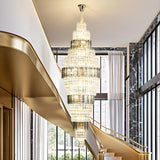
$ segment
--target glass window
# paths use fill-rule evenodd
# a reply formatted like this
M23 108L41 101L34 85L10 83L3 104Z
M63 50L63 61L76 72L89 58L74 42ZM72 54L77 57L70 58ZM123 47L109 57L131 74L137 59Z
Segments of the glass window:
M157 29L157 73L159 73L160 71L160 24Z
M66 158L67 160L71 159L71 155L72 143L72 137L68 134L66 132L66 142L65 146L66 150Z
M48 160L51 160L56 158L56 126L52 124L49 122L48 123Z
M92 155L87 148L87 160L93 160L93 156Z
M155 132L155 116L156 118L155 111L155 89L153 89L152 92L152 130L151 128L152 134L152 160L155 160L155 135L156 137Z
M151 157L152 160L155 160L160 159L160 107L160 86L153 89L150 89L149 92L144 94L142 100L138 102L140 107L139 110L139 133L140 137L141 135L143 136L143 140L139 142L145 146L148 146L148 152L152 152ZM157 74L160 72L160 24L153 32L150 36L150 37L146 39L143 45L143 57L138 61L137 70L139 74L139 81L143 81L143 83L139 87L141 86L152 78ZM138 63L141 62L141 64Z
M76 140L77 139L73 139L73 158L74 160L78 160L78 148Z
M66 133L66 150L71 150L72 146L71 145L71 136L70 135Z
M101 83L100 85L101 81L100 79L97 85L96 92L96 93L100 93L101 92L100 89ZM96 56L99 60L99 65L101 63L100 56ZM100 66L101 68L101 65ZM102 73L101 72L101 74L102 74Z
M139 143L143 145L144 141L143 143L143 133L144 135L143 128L143 111L144 113L143 104L143 95L140 99L139 104L139 122L140 134L140 138Z
M84 148L81 148L80 153L80 160L86 160L86 147L82 147Z
M64 64L64 60L66 56L67 55L58 55L58 64L61 69L63 68Z
M148 82L151 78L151 37L149 37L148 42L148 61L147 66L148 64Z
M109 93L109 75L108 77L109 73L109 60L108 62L109 59L107 55L105 56L101 56L101 92L104 93Z
M147 119L148 123L147 129L148 135L148 151L151 152L151 90L148 94L148 115Z
M140 77L141 80L140 81L141 87L143 84L143 73L144 75L143 70L143 55L141 58L141 64Z
M92 124L93 123L94 115L94 104L93 107L92 111L91 116L93 119L91 119Z
M156 111L157 117L156 115L157 119L157 127L156 125L157 139L156 137L157 141L156 144L157 142L157 160L159 160L160 158L160 85L157 89L157 105L156 103L157 113Z
M145 94L144 97L144 146L147 146L147 126L148 128L147 123L147 94Z
M110 128L110 118L109 105L109 101L105 100L102 100L101 103L101 121L102 125L108 128ZM106 131L105 128L102 127L101 129L104 131Z
M98 122L100 123L100 100L95 100L94 103L94 119ZM98 127L100 127L100 125L95 122L95 125Z
M153 32L152 37L152 77L156 76L155 75L155 65L156 67L155 63L156 65L155 54L155 32Z
M60 128L58 128L58 158L61 159L64 155L64 131Z
M144 47L144 85L147 81L147 42L145 42Z
M138 88L142 87L141 86L141 58L138 62Z

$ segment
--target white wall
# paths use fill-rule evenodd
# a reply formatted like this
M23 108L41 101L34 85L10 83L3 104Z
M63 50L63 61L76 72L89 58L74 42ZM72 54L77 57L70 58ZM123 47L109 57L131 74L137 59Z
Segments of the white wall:
M31 43L38 56L56 87L65 105L66 107L67 105L66 95L65 93L63 81L61 78L61 74L58 68L49 44L36 11L33 3L32 0L0 0L0 31L3 31L15 34L22 37Z

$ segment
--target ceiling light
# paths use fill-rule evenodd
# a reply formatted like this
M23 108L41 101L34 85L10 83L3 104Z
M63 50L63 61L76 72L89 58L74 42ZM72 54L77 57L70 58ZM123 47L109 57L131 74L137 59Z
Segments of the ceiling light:
M80 147L86 136L86 130L87 130L85 123L90 121L90 114L91 116L94 101L94 97L96 94L96 87L100 78L100 71L98 58L95 57L95 53L94 49L91 48L90 33L87 29L86 23L84 21L83 15L85 7L85 5L83 4L78 5L81 13L81 20L78 24L77 22L77 27L75 31L73 33L73 38L71 42L71 46L69 50L68 51L68 55L65 59L64 63L64 67L62 69L62 77L64 80L69 107L69 110L71 114L71 120L77 127L73 128L75 129L75 136L79 141Z

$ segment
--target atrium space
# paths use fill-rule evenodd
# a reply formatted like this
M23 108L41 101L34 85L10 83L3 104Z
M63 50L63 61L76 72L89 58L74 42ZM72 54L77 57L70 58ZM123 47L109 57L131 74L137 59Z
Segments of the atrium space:
M0 160L160 160L160 0L117 0L75 0L0 0Z

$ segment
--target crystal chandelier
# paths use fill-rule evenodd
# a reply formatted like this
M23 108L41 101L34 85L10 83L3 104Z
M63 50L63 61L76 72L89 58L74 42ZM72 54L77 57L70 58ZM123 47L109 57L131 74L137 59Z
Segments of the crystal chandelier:
M75 132L75 136L78 141L79 148L80 147L84 145L84 140L86 137L86 132L88 127L88 123L90 120L90 115L92 112L93 105L94 101L94 98L96 94L96 87L98 82L100 78L100 74L99 61L95 56L95 51L91 48L90 33L86 28L86 24L83 18L83 14L85 7L84 3L77 6L80 8L81 16L81 20L77 25L76 31L73 32L73 38L71 42L71 46L69 50L68 51L68 55L65 59L64 63L64 67L62 69L62 78L64 79L64 83L66 90L67 97L68 101L69 109L71 116L71 120L73 123L74 128Z

